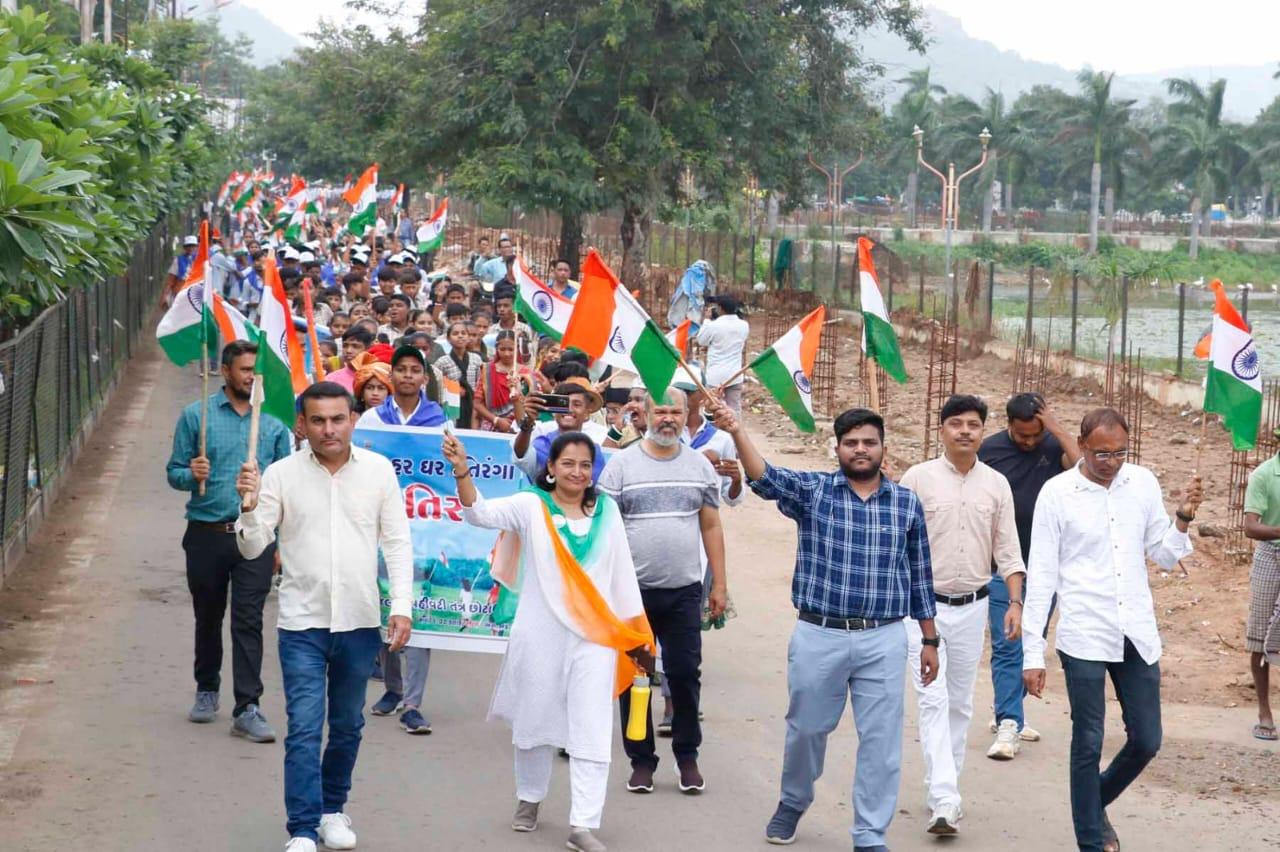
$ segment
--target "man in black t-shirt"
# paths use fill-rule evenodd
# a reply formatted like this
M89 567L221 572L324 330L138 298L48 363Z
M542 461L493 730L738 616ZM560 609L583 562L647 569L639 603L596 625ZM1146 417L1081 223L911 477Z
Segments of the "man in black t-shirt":
M983 441L978 454L979 459L1005 476L1012 490L1016 524L1024 565L1029 557L1033 513L1040 490L1052 477L1075 465L1080 456L1077 441L1060 425L1041 394L1021 393L1012 397L1006 405L1007 429L992 435ZM990 586L989 622L992 648L991 667L993 683L996 739L987 754L991 759L1010 760L1018 753L1021 741L1039 740L1039 733L1026 726L1023 713L1022 648L1020 639L1011 641L1004 638L1003 620L1010 605L1021 606L1021 601L1010 601L1007 587L1001 578L993 574Z

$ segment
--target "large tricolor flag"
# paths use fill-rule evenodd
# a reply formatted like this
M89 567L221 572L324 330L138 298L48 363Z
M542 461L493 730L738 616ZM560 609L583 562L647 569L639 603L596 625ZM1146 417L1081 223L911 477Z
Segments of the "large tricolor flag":
M228 177L220 189L216 203L218 208L226 208L232 199L232 194L234 190L239 184L243 176L237 171L233 171Z
M872 257L872 242L864 237L858 237L858 248L861 310L863 319L862 342L863 351L870 357L891 377L900 383L905 383L908 378L893 328L882 297Z
M307 202L307 185L305 180L295 175L290 188L275 212L274 230L284 232L285 240L298 240L301 235L301 227L305 214L304 209Z
M360 238L370 229L376 226L377 218L377 196L378 168L375 164L366 169L354 186L343 194L343 199L353 206L353 213L347 224L348 231Z
M658 398L667 390L681 357L659 328L601 259L595 249L590 249L582 268L582 281L561 344L563 348L576 347L591 357L620 369L637 373L651 394Z
M811 400L813 371L825 318L825 306L820 306L804 318L749 364L750 368L801 430L812 433L816 430Z
M417 231L417 237L418 243L417 250L419 254L436 251L442 246L447 222L448 208L448 199L446 196L440 203L432 215Z
M159 322L156 332L160 346L174 363L181 366L201 359L202 354L217 354L218 330L214 314L213 288L208 285L209 261L209 226L207 220L201 223L198 248L182 288L177 292L171 305Z
M557 341L562 340L574 309L574 302L547 286L534 275L525 264L523 257L517 257L514 273L517 281L516 308L521 317L536 331Z
M295 397L308 387L302 346L298 338L282 282L275 261L267 258L264 265L264 283L260 312L259 356L257 370L262 376L265 398L263 410L290 426L295 422Z
M1234 448L1238 451L1255 447L1262 408L1262 390L1260 365L1254 341L1249 327L1231 303L1220 281L1215 279L1211 285L1215 298L1215 303L1203 408L1205 412L1219 413L1231 434Z

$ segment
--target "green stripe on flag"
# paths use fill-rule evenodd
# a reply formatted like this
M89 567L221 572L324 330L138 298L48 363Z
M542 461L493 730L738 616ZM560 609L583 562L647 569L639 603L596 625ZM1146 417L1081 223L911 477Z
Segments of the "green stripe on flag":
M1206 413L1211 412L1220 414L1232 437L1233 447L1236 451L1255 448L1262 409L1262 394L1249 385L1216 368L1211 364L1207 372L1203 409Z
M421 254L438 250L442 245L444 240L444 233L442 230L432 239L425 241L419 241L417 251L420 255Z
M646 388L653 397L659 399L667 390L680 360L680 356L652 319L648 319L630 354L633 362Z
M295 399L292 388L292 377L288 366L282 358L270 350L270 344L263 332L255 327L250 326L248 332L255 340L258 346L258 353L255 363L255 372L262 376L264 398L262 408L263 413L270 415L292 430L296 421Z
M882 318L870 312L863 312L862 316L866 333L866 346L867 352L887 374L899 383L906 383L908 378L898 345L894 328Z
M806 432L816 432L816 425L812 413L806 405L791 372L781 358L770 348L752 363L751 368L765 387L775 398L797 427Z
M162 349L177 366L184 366L194 361L199 362L201 358L203 340L208 340L208 352L211 357L216 357L219 352L218 343L219 339L217 325L211 313L206 308L202 310L202 321L182 327L173 333L164 335L157 338Z
M359 236L363 236L367 229L376 226L376 205L370 204L363 210L353 215L347 224L347 229L353 234Z

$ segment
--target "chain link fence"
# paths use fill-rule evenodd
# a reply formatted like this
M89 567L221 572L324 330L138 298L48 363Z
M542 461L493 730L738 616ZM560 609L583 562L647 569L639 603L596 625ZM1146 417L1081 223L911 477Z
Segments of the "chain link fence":
M127 270L90 288L73 290L13 338L0 345L0 584L23 554L36 526L53 504L64 477L105 404L110 391L137 344L139 333L156 305L171 251L170 226L162 222L147 238L136 246Z

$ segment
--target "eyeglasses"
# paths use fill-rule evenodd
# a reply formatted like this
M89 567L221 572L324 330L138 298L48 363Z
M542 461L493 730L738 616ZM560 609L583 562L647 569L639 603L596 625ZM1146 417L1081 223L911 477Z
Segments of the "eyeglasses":
M1128 452L1127 448L1118 451L1108 452L1100 452L1089 450L1090 454L1098 461L1103 462L1114 460L1119 462L1123 462L1127 459Z

